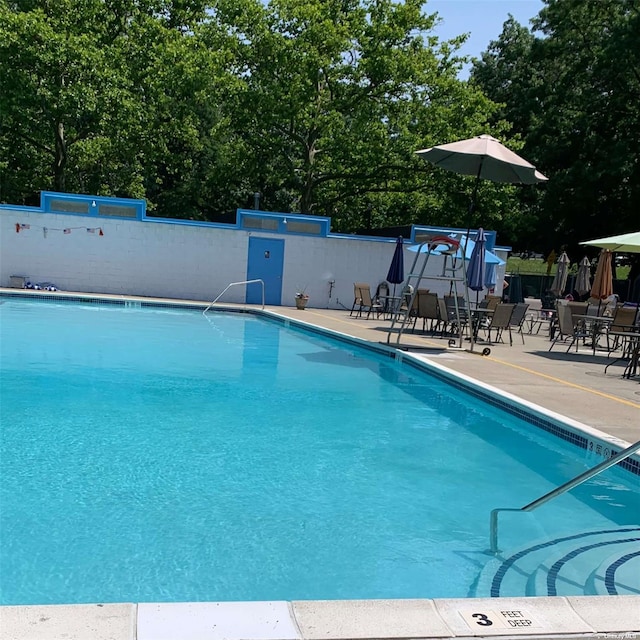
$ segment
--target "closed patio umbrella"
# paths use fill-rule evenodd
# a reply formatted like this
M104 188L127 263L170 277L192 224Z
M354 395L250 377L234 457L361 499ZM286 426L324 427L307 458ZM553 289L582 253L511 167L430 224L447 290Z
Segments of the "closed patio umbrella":
M603 299L607 298L613 294L612 259L612 252L604 248L600 254L593 283L591 290L591 297L599 299Z
M472 290L476 292L476 300L478 296L478 293L484 289L485 269L486 265L485 258L485 250L486 238L483 229L479 228L472 253L469 262L467 269L467 286Z
M575 289L582 297L591 290L590 267L590 260L586 256L580 261L576 278Z
M403 245L403 240L402 236L399 236L396 241L396 246L388 272L386 280L394 285L394 298L395 296L395 284L401 284L404 280L404 268Z
M466 272L467 281L467 285L471 290L476 292L476 306L478 303L479 292L484 289L484 282L486 265L485 258L485 250L486 238L483 229L479 228ZM478 318L475 318L473 327L470 335L471 345L473 351L477 327Z
M570 263L569 256L563 251L558 259L558 267L554 279L550 288L557 296L561 296L565 289L568 277Z

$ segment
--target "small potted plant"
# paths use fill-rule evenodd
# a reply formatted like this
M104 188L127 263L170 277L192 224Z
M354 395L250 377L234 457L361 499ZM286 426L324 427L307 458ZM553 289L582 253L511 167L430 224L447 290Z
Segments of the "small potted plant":
M304 310L306 307L310 296L306 292L306 287L302 288L298 288L298 289L295 295L295 300L297 309Z

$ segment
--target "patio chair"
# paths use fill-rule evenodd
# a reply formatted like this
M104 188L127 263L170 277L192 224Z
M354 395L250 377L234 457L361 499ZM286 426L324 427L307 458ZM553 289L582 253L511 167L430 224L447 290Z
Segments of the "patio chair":
M523 327L527 318L527 312L529 307L529 303L516 303L510 319L510 327L516 330L521 336L523 345L525 344L523 332Z
M585 315L594 316L596 317L600 315L603 310L600 300L591 299L587 301L587 306L586 310Z
M421 318L423 323L422 330L426 331L427 320L430 320L430 330L432 334L440 324L440 314L438 302L438 297L436 293L429 292L428 290L419 289L417 293L417 311L413 325L414 329L418 319Z
M615 312L613 319L607 331L607 348L610 353L620 347L624 355L628 342L629 334L639 333L640 329L637 324L638 308L634 307L618 307ZM612 336L614 338L613 345L610 344L609 340Z
M485 297L486 303L486 308L492 310L501 302L501 296L492 295L488 295Z
M634 370L637 367L638 349L640 330L640 322L639 311L637 307L623 307L616 308L616 311L607 333L607 346L609 353L620 348L622 353L621 355L607 364L604 370L606 374L608 368L614 363L624 359L637 360L633 365ZM609 343L609 337L614 336L614 342L612 347Z
M375 312L377 318L382 312L383 308L381 304L373 301L371 294L370 286L365 283L354 283L354 302L349 316L356 314L356 317L361 317L363 312L368 312L366 317L368 320L372 312Z
M575 343L577 353L578 349L578 342L580 338L584 339L592 335L581 324L576 325L573 320L571 310L567 304L559 304L557 308L557 319L558 327L553 340L548 351L551 351L554 345L560 341L565 341L569 338L572 338L566 351L568 352Z
M378 284L374 298L374 302L379 303L382 307L383 312L387 312L390 304L389 297L390 292L389 285L386 281L383 281Z
M515 303L499 303L495 308L491 317L491 321L486 329L489 342L493 342L504 341L502 337L504 330L508 331L510 343L510 347L513 344L511 330L511 318L516 305ZM491 333L492 329L496 331L495 337L494 341L491 340Z
M440 333L442 337L448 332L449 327L448 312L444 299L440 297L437 298L439 319Z
M580 302L570 301L565 304L570 310L572 318L574 325L579 324L579 319L575 316L585 315L587 314L588 306L588 302Z
M461 296L445 295L443 299L446 311L446 317L449 327L453 332L458 333L464 329L468 323L469 316L465 298ZM459 321L461 326L457 327Z
M541 308L536 310L532 310L529 319L529 334L538 334L543 326L546 326L550 339L554 338L556 309L558 302L557 296L552 292L548 290L541 296Z

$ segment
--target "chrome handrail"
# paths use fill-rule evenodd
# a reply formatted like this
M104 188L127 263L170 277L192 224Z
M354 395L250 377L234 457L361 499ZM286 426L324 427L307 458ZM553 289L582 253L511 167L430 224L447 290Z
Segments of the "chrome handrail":
M499 551L498 544L498 517L499 513L504 511L519 512L527 512L531 511L580 484L627 458L640 449L640 440L634 444L608 459L604 461L530 503L520 508L499 508L491 510L490 519L490 552L496 555Z
M206 308L203 312L204 315L222 296L227 290L233 286L240 285L244 285L252 283L261 283L262 287L262 309L264 309L265 305L264 280L260 279L255 279L253 280L249 280L237 282L233 282L228 285Z

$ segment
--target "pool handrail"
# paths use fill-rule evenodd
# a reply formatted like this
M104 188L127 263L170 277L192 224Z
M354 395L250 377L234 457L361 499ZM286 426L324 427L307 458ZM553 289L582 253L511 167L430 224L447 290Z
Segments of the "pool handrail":
M498 547L498 517L499 513L504 511L519 512L527 512L531 511L580 484L624 460L640 449L640 441L637 442L615 455L573 478L573 479L567 482L528 504L520 508L499 508L491 510L490 519L490 553L495 555L500 551Z
M261 279L254 279L252 280L248 280L237 282L229 283L221 293L204 309L203 314L205 314L222 296L227 290L233 286L240 285L244 285L254 283L261 283L262 293L262 310L265 306L265 302L264 281Z

